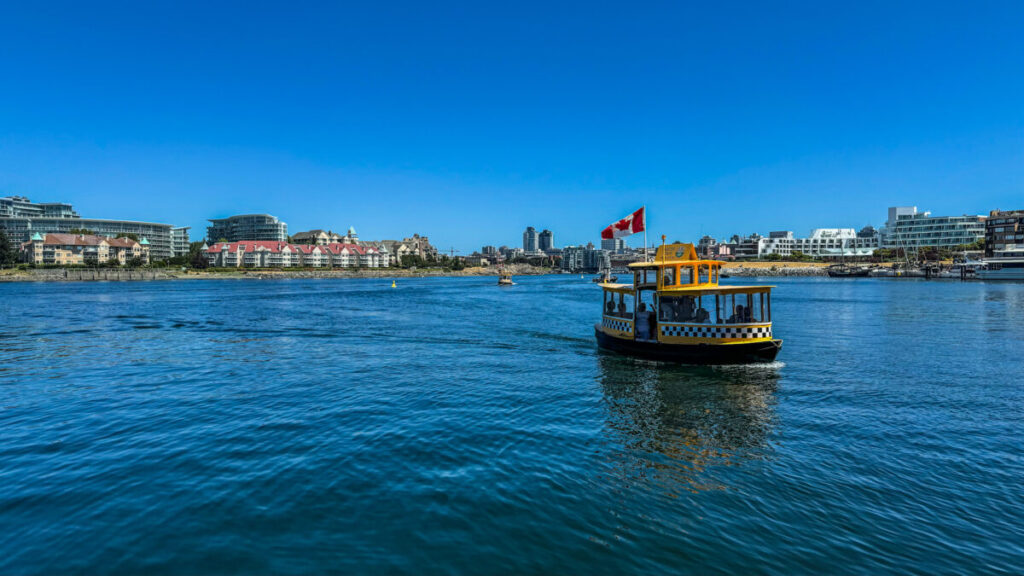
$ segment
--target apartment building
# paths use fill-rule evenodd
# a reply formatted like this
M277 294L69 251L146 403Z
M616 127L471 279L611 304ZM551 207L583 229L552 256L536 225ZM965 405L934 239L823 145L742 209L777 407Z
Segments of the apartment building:
M129 238L111 238L95 235L69 234L54 233L43 235L36 232L28 242L22 243L20 247L21 259L25 262L37 265L94 265L105 264L115 261L121 265L125 265L137 257L144 264L149 262L150 248L148 240L144 238L137 242Z

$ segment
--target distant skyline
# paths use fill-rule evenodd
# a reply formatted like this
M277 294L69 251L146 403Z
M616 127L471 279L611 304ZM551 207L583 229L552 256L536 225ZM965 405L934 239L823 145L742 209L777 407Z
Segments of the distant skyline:
M914 205L939 215L985 214L992 209L1024 208L1024 42L1019 32L1024 3L854 3L844 6L808 2L622 5L609 3L415 3L325 4L173 3L7 3L1 7L0 194L71 203L84 217L144 220L191 227L194 240L203 238L208 219L246 213L270 213L287 222L290 233L321 227L341 232L353 225L363 239L428 235L438 249L478 250L483 244L518 246L526 226L553 230L556 245L599 243L600 229L646 204L651 243L664 233L672 241L789 229L801 236L816 227L859 227L884 223L888 206Z

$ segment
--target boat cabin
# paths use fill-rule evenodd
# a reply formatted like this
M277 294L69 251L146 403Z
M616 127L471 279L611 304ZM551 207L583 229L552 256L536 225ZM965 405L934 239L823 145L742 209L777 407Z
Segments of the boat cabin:
M719 286L719 278L723 262L699 259L692 244L672 244L660 246L653 261L629 264L633 277L632 284L603 283L602 321L597 330L614 339L671 344L703 344L718 345L772 341L771 304L771 286Z

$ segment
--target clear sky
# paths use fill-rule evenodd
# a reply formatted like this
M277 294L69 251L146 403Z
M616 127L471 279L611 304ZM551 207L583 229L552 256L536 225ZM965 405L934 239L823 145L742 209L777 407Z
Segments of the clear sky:
M437 247L470 251L484 244L520 244L523 227L551 228L557 245L597 240L601 228L646 203L651 233L681 239L789 229L802 236L815 227L881 225L888 205L916 205L940 215L1024 207L1024 2L857 2L618 2L233 2L5 2L0 5L0 194L73 203L84 216L146 220L193 226L193 238L204 236L207 218L266 211L288 222L290 231L354 226L366 240L428 233Z

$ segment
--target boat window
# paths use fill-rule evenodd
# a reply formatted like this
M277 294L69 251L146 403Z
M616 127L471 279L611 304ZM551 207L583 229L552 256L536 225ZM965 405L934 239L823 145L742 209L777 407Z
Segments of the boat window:
M705 304L712 305L711 297L706 298L687 296L672 296L660 295L658 303L658 320L665 322L694 323L710 323L712 318L711 312L706 308Z
M663 269L662 282L662 286L666 287L675 285L675 268L667 267Z
M680 268L679 285L687 285L694 284L694 275L695 267L689 266L681 266Z
M698 282L704 285L710 281L710 266L706 264L699 265Z
M603 302L603 315L628 319L633 319L633 296L630 294L618 294L605 290Z
M721 318L720 322L727 324L745 324L766 322L770 321L770 297L766 291L750 294L730 294L716 297L716 317Z

